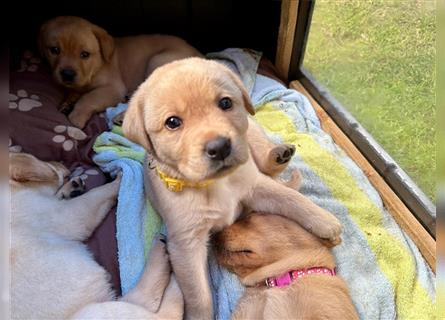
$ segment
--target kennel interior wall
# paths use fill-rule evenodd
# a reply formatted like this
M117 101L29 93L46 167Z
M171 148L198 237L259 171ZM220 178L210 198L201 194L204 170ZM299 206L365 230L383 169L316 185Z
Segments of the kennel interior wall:
M185 39L203 53L221 50L230 47L243 47L262 51L266 57L274 61L280 20L281 1L273 0L139 0L111 0L107 1L99 0L79 0L77 1L31 1L25 5L21 2L12 4L18 10L11 10L18 16L13 20L20 22L15 24L10 39L11 56L26 46L35 46L39 26L45 21L58 15L71 15L83 17L106 29L113 36L121 36L156 33L176 35Z

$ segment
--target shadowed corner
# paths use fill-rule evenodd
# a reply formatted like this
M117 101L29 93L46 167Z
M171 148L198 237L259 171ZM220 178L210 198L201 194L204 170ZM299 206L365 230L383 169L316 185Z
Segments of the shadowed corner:
M4 42L0 50L0 96L2 103L0 110L0 195L0 319L10 319L9 308L9 260L10 228L10 209L8 175L9 162L8 151L8 108L4 107L8 105L9 79L9 66L8 51Z
M438 31L437 38L437 57L436 61L437 79L437 98L436 102L438 107L437 130L437 181L437 204L436 208L437 216L436 244L437 264L436 268L437 272L436 283L437 291L436 295L437 299L437 319L445 319L445 62L445 0L437 1L437 7L438 11L437 16Z

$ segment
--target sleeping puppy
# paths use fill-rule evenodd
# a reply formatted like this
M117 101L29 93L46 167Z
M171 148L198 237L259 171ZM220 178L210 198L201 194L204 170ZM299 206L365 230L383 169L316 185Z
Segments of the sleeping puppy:
M90 236L116 201L120 179L94 189L82 195L84 188L82 180L78 177L68 180L69 172L63 165L53 162L43 162L31 155L22 153L10 153L11 227L11 248L10 252L11 272L11 313L13 319L66 319L81 307L89 303L111 300L114 295L110 285L108 273L94 261L93 257L82 242Z
M41 53L49 62L53 71L53 75L57 82L69 89L72 93L67 99L63 105L65 109L74 103L74 109L69 116L69 120L77 127L83 128L92 115L120 102L130 95L145 78L157 67L173 60L194 56L202 55L183 40L176 37L164 35L144 35L129 37L113 38L103 29L80 17L68 16L61 16L48 21L41 26L38 42Z
M291 218L316 235L333 241L339 238L342 226L333 215L316 205L300 193L279 183L259 170L249 150L248 137L257 136L248 132L256 127L249 125L248 114L254 111L246 91L238 77L228 68L219 63L199 58L190 58L173 62L158 68L138 89L131 100L123 124L124 136L145 147L151 155L147 158L145 180L147 194L156 211L161 215L167 226L169 238L168 247L173 270L185 300L185 318L190 319L212 319L212 300L207 271L207 245L210 234L232 224L244 211L273 212Z
M171 273L168 257L165 246L165 239L161 237L155 240L155 241L148 258L146 267L142 276L137 285L118 301L113 301L91 304L86 306L74 314L71 319L85 320L90 319L130 319L153 320L159 319L182 320L183 314L183 297L174 277Z
M218 262L223 266L238 275L242 283L247 287L234 312L231 319L359 319L351 299L348 288L344 280L335 273L335 260L329 248L337 244L325 240L321 240L308 232L296 223L278 215L251 214L247 217L226 228L215 236L216 249Z

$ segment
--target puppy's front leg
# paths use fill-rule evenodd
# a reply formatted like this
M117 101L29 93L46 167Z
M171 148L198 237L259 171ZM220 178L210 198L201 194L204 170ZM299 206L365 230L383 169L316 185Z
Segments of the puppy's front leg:
M255 211L279 214L289 218L295 221L318 237L333 241L337 241L340 236L342 230L342 226L336 217L324 209L315 204L309 199L297 191L283 185L266 176L261 174L258 178L253 190L248 199L244 201L245 205L250 209Z
M207 258L207 247L208 235L204 235L189 234L184 237L179 236L178 234L169 230L170 237L167 245L173 270L184 297L185 305L185 319L191 319L195 320L204 319L208 320L213 318L213 310L212 299L208 277Z
M73 110L68 117L72 124L79 128L84 128L89 119L96 113L103 111L108 107L113 106L120 102L125 95L125 89L117 86L108 86L104 87L100 87L93 90L84 94L78 101L75 105Z
M104 218L116 201L121 179L119 175L114 181L93 189L82 195L69 200L59 200L57 209L52 212L51 217L53 224L54 231L61 235L73 240L77 240L82 241L88 238Z

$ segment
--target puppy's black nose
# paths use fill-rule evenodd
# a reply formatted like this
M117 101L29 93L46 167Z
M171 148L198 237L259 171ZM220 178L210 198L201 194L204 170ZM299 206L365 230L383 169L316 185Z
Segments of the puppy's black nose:
M205 152L208 157L213 160L223 160L229 156L231 152L231 143L229 139L223 137L219 137L217 138L212 140L206 143Z
M66 82L73 82L75 78L76 74L76 72L72 69L63 69L60 71L60 75L63 81Z

